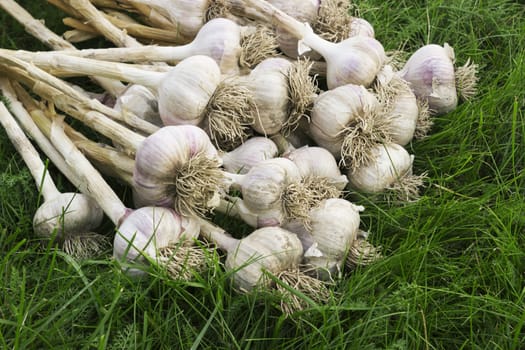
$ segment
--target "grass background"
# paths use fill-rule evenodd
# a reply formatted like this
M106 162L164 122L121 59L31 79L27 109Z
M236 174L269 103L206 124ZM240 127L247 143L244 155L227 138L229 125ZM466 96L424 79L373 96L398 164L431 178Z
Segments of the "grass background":
M525 28L525 8L522 1L477 1L471 0L425 1L355 0L362 16L374 25L377 37L387 49L402 49L411 52L427 43L448 43L455 48L458 65L470 58L480 65L479 93L473 101L461 104L455 111L436 119L430 136L406 146L416 156L414 172L428 171L429 178L417 203L393 204L364 196L355 197L354 201L367 207L362 216L362 228L372 232L371 241L383 247L385 258L374 265L346 274L338 284L329 303L315 306L286 319L277 308L279 301L274 294L240 295L232 290L215 257L211 257L214 267L191 282L170 281L160 270L146 281L130 281L109 258L111 251L97 259L78 261L51 249L37 249L31 226L32 216L40 201L30 174L1 130L0 141L0 348L39 349L43 348L156 349L194 348L255 349L292 348L369 349L525 349L525 343ZM0 12L1 27L0 47L33 50L46 49L30 37L5 12ZM60 34L65 30L60 21L64 15L44 1L20 1L35 17L44 19L49 27ZM74 190L71 185L56 173L52 173L62 191ZM118 188L120 195L129 196L125 188ZM97 41L85 45L103 44Z

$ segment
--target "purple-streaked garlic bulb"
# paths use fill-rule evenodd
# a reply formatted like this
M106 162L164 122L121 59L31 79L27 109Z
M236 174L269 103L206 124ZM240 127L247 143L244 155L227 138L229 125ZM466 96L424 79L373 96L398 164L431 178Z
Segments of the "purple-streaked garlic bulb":
M350 26L349 37L358 36L365 36L373 38L375 37L375 31L371 23L364 19L364 18L352 16L350 20Z
M420 48L413 53L398 74L404 79L409 82L417 98L427 103L430 113L434 115L439 115L447 113L455 109L458 103L458 93L467 100L475 94L476 90L477 76L476 78L477 65L470 64L469 62L462 67L455 69L455 55L452 47L445 43L444 46L433 44L426 45Z
M221 158L205 132L198 127L189 125L180 125L178 126L166 126L144 140L137 151L135 159L135 167L133 175L134 185L134 201L137 206L147 206L151 205L175 208L178 213L189 215L201 214L207 211L216 204L220 192L225 188L223 172L220 170Z

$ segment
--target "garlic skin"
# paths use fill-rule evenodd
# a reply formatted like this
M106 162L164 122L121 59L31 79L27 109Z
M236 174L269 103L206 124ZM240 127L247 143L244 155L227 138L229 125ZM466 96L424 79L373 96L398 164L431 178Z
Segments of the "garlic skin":
M222 154L223 168L228 172L238 174L245 174L255 165L261 161L277 157L278 153L277 147L271 139L256 136L248 139L242 144L233 150Z
M42 205L36 211L33 218L33 228L36 235L45 238L50 238L56 235L57 239L61 241L67 240L69 236L74 237L76 234L90 232L97 228L102 222L104 214L101 208L93 198L80 193L61 193L50 199L46 199Z
M386 119L388 132L391 137L391 141L403 146L407 145L414 137L420 113L418 101L408 82L403 79L395 73L391 65L386 65L378 75L374 88L378 99L383 108L382 117Z
M196 55L183 60L168 72L165 77L161 80L157 90L159 105L159 113L164 125L174 125L187 124L196 125L202 122L208 102L221 81L221 74L220 69L216 62L210 57L202 55Z
M225 263L225 268L230 271L236 271L232 275L234 287L244 292L248 292L257 287L267 287L272 284L271 280L264 277L264 270L276 275L285 270L297 267L300 263L303 252L302 244L295 234L279 227L265 227L256 230L246 237L238 241L237 245L233 249L229 250Z
M288 116L289 106L288 83L287 74L292 65L291 62L283 58L275 58L267 58L257 65L243 80L242 84L252 91L259 115L252 127L257 132L264 135L272 135L278 133L281 129Z
M113 247L113 257L123 263L123 271L130 276L138 277L146 274L146 270L136 267L128 267L129 264L142 264L147 265L149 259L156 261L159 256L159 249L170 246L175 246L181 243L186 244L190 243L199 236L199 224L197 220L189 217L183 217L176 213L173 209L160 207L143 207L139 209L134 210L124 218L115 235Z
M342 190L345 188L348 182L347 176L342 174L335 158L329 151L322 147L312 146L303 146L288 153L282 156L288 159L292 160L298 167L302 177L313 176L327 178L337 189Z
M399 73L400 77L409 82L412 89L417 97L428 104L431 114L436 115L441 115L449 112L455 109L458 103L454 65L455 57L452 47L445 43L444 46L433 44L426 45L418 49L412 54Z
M348 175L350 186L359 191L367 193L379 193L395 185L397 181L405 176L412 173L412 167L414 156L409 154L402 146L394 143L389 143L385 144L377 144L372 149L373 161L354 170L349 172Z
M375 32L373 27L372 24L363 18L359 17L352 16L350 20L350 28L349 37L358 36L365 36L373 38L375 38Z
M133 172L134 190L134 202L137 207L152 205L168 207L174 207L182 215L201 213L213 205L217 199L218 191L222 189L223 183L222 171L220 170L221 160L216 149L203 129L191 125L165 126L144 140L137 151L135 159L135 167Z
M159 126L163 125L158 109L158 102L154 93L145 86L137 84L130 84L117 99L113 108L118 111L131 113L155 125Z
M344 266L346 257L353 241L357 238L360 222L360 212L364 210L364 207L355 205L347 200L339 198L331 198L321 202L309 212L308 225L305 225L298 221L294 221L284 227L297 234L303 245L304 252L303 261L304 263L314 267L319 277L325 280L329 280L338 275Z

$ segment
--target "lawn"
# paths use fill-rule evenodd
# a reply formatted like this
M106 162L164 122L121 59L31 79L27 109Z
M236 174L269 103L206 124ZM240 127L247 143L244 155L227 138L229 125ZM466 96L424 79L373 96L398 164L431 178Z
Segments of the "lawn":
M163 271L154 271L149 279L136 281L126 277L112 259L110 248L96 259L76 260L50 247L41 247L32 232L32 217L41 200L30 174L2 130L0 138L0 348L33 349L178 349L201 348L234 349L525 349L525 7L522 1L477 1L473 0L423 1L364 0L355 2L361 15L374 25L377 39L389 50L401 49L411 53L426 43L449 43L455 50L457 63L463 65L469 58L479 65L479 91L471 101L461 103L454 111L436 118L428 138L411 142L406 148L415 156L414 172L428 174L419 201L406 203L395 203L376 197L351 194L351 201L367 208L361 215L361 227L371 233L370 240L382 248L384 259L346 274L338 281L328 304L314 305L287 318L279 309L279 298L271 293L240 294L233 290L217 256L210 256L210 269L190 282L170 280ZM47 49L24 32L23 28L1 11L0 47L33 50ZM42 18L50 28L60 34L67 28L60 22L65 15L44 1L20 1L36 18ZM50 171L62 191L75 190L50 164ZM128 203L132 192L124 186L110 181L119 195ZM230 219L217 218L231 231L246 229ZM113 234L114 227L108 220L102 228L109 235ZM83 45L107 45L96 39Z

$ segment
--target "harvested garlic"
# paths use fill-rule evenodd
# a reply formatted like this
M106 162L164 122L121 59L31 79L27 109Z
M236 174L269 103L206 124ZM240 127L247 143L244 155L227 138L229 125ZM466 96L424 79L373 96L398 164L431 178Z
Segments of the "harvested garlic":
M381 106L375 95L362 86L351 84L346 84L320 94L314 101L314 105L311 112L310 135L318 145L327 149L337 159L341 159L341 163L348 167L354 168L366 163L371 157L371 148L375 143L389 140L386 123L381 113Z
M151 90L144 86L137 84L130 84L123 92L122 94L117 97L114 107L117 111L130 112L159 127L163 125L158 109L158 105L157 98Z
M219 194L225 187L225 178L220 168L222 160L206 133L199 127L188 125L181 125L177 126L166 126L144 139L136 153L133 176L134 184L134 202L137 207L151 205L175 208L178 213L189 215L203 214L216 204Z
M303 250L301 242L296 235L280 227L267 227L258 229L242 239L234 239L219 227L206 222L201 222L201 232L204 237L215 244L221 249L227 252L227 257L225 263L225 269L230 272L234 287L238 290L247 293L262 288L269 288L275 285L283 294L281 307L284 312L289 313L303 309L308 305L293 295L286 289L275 283L268 275L269 274L278 279L280 283L285 284L300 291L316 302L325 302L329 294L327 288L321 281L306 275L300 271L299 266L303 254Z
M299 221L293 221L283 227L297 234L303 245L304 253L303 262L308 265L313 267L319 277L325 280L329 280L339 275L344 266L348 253L353 242L357 237L360 221L360 217L359 213L365 209L361 206L357 206L344 199L338 198L330 198L322 201L310 211L306 224Z
M329 151L324 148L315 146L304 146L291 151L282 156L293 161L298 167L302 177L313 176L321 178L326 178L330 184L333 184L337 189L342 190L345 188L348 182L347 176L342 174L335 158Z
M347 175L351 187L358 191L368 193L384 193L389 192L396 195L399 200L409 201L417 199L419 196L418 190L423 182L424 175L413 175L412 171L412 167L414 156L409 154L402 146L394 143L386 143L384 144L376 144L371 149L371 158L367 163L348 171Z
M42 194L44 201L36 211L33 218L33 228L36 235L47 240L54 239L66 253L80 258L90 257L101 252L107 238L92 231L101 224L103 217L103 211L91 197L78 193L60 193L49 175L45 166L38 153L16 121L4 104L0 102L0 122L14 146L23 159L35 180L38 190Z
M470 99L476 92L477 76L476 78L477 65L468 63L461 67L455 70L455 55L452 47L445 43L444 46L433 44L425 45L412 54L399 73L400 76L411 84L411 87L418 98L427 103L431 114L436 115L441 115L449 112L455 109L458 103L458 92L466 100Z

